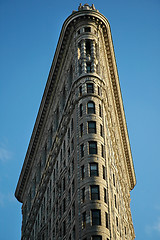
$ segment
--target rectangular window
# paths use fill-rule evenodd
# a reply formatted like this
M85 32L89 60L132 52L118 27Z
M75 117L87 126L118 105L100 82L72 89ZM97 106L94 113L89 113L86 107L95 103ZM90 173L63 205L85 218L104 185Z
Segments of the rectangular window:
M100 135L103 136L103 128L101 124L100 125Z
M89 141L89 154L97 154L97 142L95 141Z
M101 225L101 211L98 209L92 209L91 211L92 221L92 225Z
M106 228L109 228L108 215L108 213L105 213L106 223Z
M81 158L84 157L84 144L81 144L80 147Z
M63 214L66 210L66 202L64 198L63 201Z
M74 139L72 139L71 144L71 151L75 150L74 149Z
M91 32L91 27L85 27L84 30L86 32Z
M117 202L116 195L114 195L115 204L115 208L117 208Z
M90 73L91 71L91 63L87 63L86 66L87 64L87 73Z
M63 191L65 191L65 184L66 180L65 182L65 176L63 179Z
M84 164L81 168L81 174L83 180L85 176L85 169Z
M103 179L107 178L105 176L105 167L103 166L102 165L103 169Z
M80 135L82 138L83 134L83 122L80 126Z
M106 189L104 187L104 202L107 203L107 198Z
M67 235L66 234L66 222L64 220L63 225L63 236Z
M87 86L87 93L94 93L94 87L93 83L88 83Z
M85 201L85 186L82 190L82 203L86 202Z
M73 179L72 184L72 196L74 194L75 188L75 184Z
M72 217L76 216L75 215L75 201L72 205Z
M94 235L93 237L92 235L92 240L102 240L102 236L98 235Z
M116 225L118 229L118 217L116 215Z
M86 228L86 212L83 212L82 215L82 227L83 229Z
M100 87L98 85L98 95L100 96L101 95L100 92Z
M84 105L80 104L80 117L82 117L83 113L83 106Z
M79 89L79 96L82 96L82 86L80 86Z
M101 143L101 155L104 159L104 147Z
M88 133L96 133L96 122L94 121L89 121L88 124Z
M90 163L90 176L98 176L98 164L96 163Z
M115 175L113 173L113 185L115 186L116 185L115 182Z
M91 200L100 200L99 187L98 185L92 185L90 186L91 192Z
M71 124L71 130L72 132L74 128L74 124L73 119L72 117Z

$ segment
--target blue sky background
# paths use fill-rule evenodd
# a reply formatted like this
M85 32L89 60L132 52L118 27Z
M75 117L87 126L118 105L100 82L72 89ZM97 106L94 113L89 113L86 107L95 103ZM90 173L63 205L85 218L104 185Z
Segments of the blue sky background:
M0 240L16 240L20 239L21 224L21 205L14 197L14 193L28 145L52 61L62 25L65 19L71 14L72 10L77 10L80 1L75 0L60 1L46 0L13 0L0 0ZM88 0L89 5L94 3L96 8L107 17L110 22L123 99L131 146L137 181L137 185L131 193L131 208L136 237L137 240L160 240L160 234L160 143L160 60L160 0L136 0L132 1L124 0L115 0L111 1L103 0ZM83 4L87 1L81 1Z

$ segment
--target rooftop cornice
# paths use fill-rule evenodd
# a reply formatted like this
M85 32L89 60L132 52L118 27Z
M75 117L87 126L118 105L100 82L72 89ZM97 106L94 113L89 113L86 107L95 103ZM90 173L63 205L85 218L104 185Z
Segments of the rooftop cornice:
M113 46L109 23L107 19L100 13L96 10L92 9L87 9L82 9L78 11L73 12L65 21L62 27L56 50L54 56L49 74L44 92L34 127L29 145L27 151L21 172L15 193L16 198L21 202L23 201L22 197L23 193L23 189L26 183L31 166L31 164L35 151L38 140L46 114L52 92L55 87L55 82L57 74L64 51L66 42L68 38L69 34L70 27L74 25L80 18L85 19L89 19L94 21L102 27L104 35L106 38L105 42L107 51L107 56L109 60L109 64L111 75L112 82L112 86L114 90L114 94L121 131L125 153L128 170L130 178L130 189L132 189L136 183L134 170L131 152L128 135L123 106L121 92L119 84L118 74L114 54Z

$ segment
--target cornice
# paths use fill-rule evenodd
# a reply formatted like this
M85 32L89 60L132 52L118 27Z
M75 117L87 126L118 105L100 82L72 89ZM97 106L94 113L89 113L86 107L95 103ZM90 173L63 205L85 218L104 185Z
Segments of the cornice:
M95 10L82 10L73 13L66 19L62 27L62 28L57 46L56 51L54 56L49 74L44 92L34 127L23 165L15 193L16 198L21 202L23 202L22 195L25 184L27 180L31 165L31 162L33 158L38 140L47 111L52 93L54 89L57 75L63 55L66 43L68 39L69 33L70 35L71 26L73 26L81 19L87 19L94 22L102 27L104 35L108 61L109 61L109 65L111 76L112 86L114 91L114 95L116 106L123 142L128 170L130 178L130 189L134 189L133 188L136 182L132 158L127 129L124 112L119 82L117 70L114 53L112 40L109 23L107 19L100 13Z

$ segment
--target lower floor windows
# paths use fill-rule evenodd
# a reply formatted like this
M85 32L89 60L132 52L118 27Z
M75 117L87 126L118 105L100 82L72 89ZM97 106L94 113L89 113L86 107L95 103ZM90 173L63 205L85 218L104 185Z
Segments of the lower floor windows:
M102 240L102 236L98 235L94 235L93 237L92 235L92 240Z
M101 225L101 211L98 209L92 209L91 212L92 221L92 225Z

